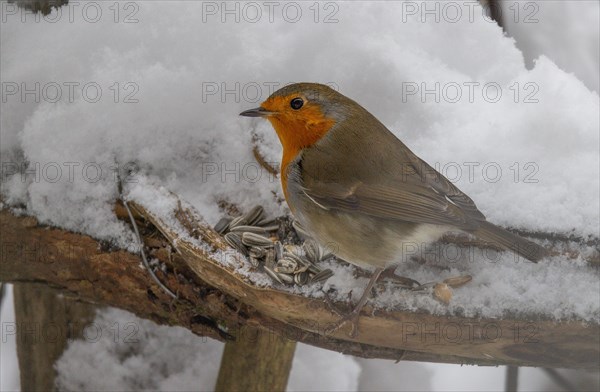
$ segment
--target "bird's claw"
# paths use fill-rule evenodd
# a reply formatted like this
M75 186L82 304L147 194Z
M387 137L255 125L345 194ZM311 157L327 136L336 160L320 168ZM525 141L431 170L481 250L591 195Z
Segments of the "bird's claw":
M348 336L352 338L356 337L358 333L358 322L360 315L360 308L354 308L351 312L347 312L340 309L336 306L330 296L325 292L325 299L329 309L338 316L341 318L332 325L325 329L325 333L328 335L332 334L349 322L351 322L351 329Z

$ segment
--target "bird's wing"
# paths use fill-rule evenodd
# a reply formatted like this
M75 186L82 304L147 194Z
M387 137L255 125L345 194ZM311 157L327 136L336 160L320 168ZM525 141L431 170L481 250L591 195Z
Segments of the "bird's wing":
M366 111L362 116L355 116L343 123L337 125L338 129L331 132L314 147L305 149L298 160L297 168L291 176L299 186L298 190L322 208L364 214L385 219L453 226L467 230L474 230L485 217L477 208L472 200L433 168L417 156L382 124L373 117L371 121L364 121Z
M368 215L384 219L452 226L466 230L475 230L486 217L477 209L474 202L444 177L406 148L401 158L411 170L404 168L381 174L371 172L369 176L353 175L349 173L343 176L330 175L325 177L308 165L302 165L301 184L300 191L321 208Z
M467 230L475 230L478 226L478 220L473 219L459 206L450 199L431 188L407 186L403 184L368 184L356 182L349 186L327 183L314 183L309 187L303 188L304 194L321 208L368 215L384 219L452 226Z
M414 170L417 178L423 186L431 188L435 192L441 195L450 203L458 207L469 220L481 221L486 219L484 215L479 211L472 199L465 194L447 179L428 164L415 155L411 150L406 147L404 156Z

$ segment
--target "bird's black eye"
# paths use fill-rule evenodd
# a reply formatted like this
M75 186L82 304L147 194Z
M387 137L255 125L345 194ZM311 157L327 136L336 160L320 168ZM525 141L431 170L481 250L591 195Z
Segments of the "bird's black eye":
M304 102L302 98L295 98L291 100L290 105L293 108L291 109L297 110L301 108L303 106Z

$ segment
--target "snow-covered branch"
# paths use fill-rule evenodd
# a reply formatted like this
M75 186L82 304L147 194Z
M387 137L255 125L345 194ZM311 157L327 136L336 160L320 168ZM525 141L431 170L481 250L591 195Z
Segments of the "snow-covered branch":
M136 203L130 203L146 244L152 257L161 261L167 268L159 272L159 278L179 296L174 301L154 283L147 272L140 267L140 256L121 250L112 250L88 236L38 225L34 218L17 216L6 210L1 211L2 263L0 280L12 282L41 282L74 294L84 300L125 309L143 317L165 324L182 326L197 334L221 340L243 339L242 327L249 326L268 334L362 357L489 365L507 364L552 367L592 368L598 366L600 325L575 321L559 322L521 315L502 319L441 316L422 312L375 309L361 317L360 334L351 339L343 329L329 335L324 332L338 317L323 300L268 286L257 285L223 260L241 257L228 247L218 234L198 222L193 212L178 205L177 222L165 220ZM118 204L114 211L124 218L126 213Z

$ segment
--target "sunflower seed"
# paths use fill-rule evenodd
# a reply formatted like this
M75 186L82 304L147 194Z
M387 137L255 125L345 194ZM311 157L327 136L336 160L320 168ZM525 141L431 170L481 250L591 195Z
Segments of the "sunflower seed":
M298 265L304 265L305 263L305 261L300 257L296 254L286 251L284 251L283 256L283 258L288 258L292 260Z
M311 265L305 265L300 267L293 273L296 274L303 273L309 270L310 266Z
M304 242L303 247L304 250L307 258L312 262L317 262L321 260L322 258L322 253L321 248L317 242L313 240L308 240Z
M229 229L229 225L232 220L232 218L225 217L221 219L220 219L218 223L214 226L214 230L219 234L223 234Z
M264 248L254 247L250 247L249 252L250 257L252 257L258 259L265 257L266 252Z
M295 275L294 276L294 282L298 285L304 285L308 283L309 277L308 273L304 272L302 272Z
M278 273L292 274L296 271L298 267L298 263L294 260L292 258L284 257L278 261L276 266L273 270Z
M246 247L243 245L242 240L239 234L237 233L230 233L227 233L224 237L225 240L230 246L246 256L248 255L248 251Z
M285 283L289 284L293 284L294 283L294 279L292 275L290 275L282 273L277 273L278 277Z
M277 282L284 284L279 275L269 268L270 267L265 266L264 269L268 276Z
M297 268L295 273L305 271L312 267L314 267L318 269L315 273L321 271L312 262L305 257L292 254L284 252L284 258L286 257L290 258L296 262L299 267L300 268Z
M318 274L318 273L322 272L322 269L317 266L313 264L308 267L308 271L314 274Z
M282 258L283 256L284 249L283 246L280 241L276 241L274 244L275 252L275 260L278 260Z
M261 227L267 231L274 231L278 230L280 226L279 221L275 218L276 219L263 220L255 224L257 226Z
M460 276L448 278L443 280L443 284L444 283L453 288L459 287L471 281L472 280L472 276L468 275L462 275L464 276Z
M264 219L265 211L264 213L264 209L262 206L258 205L253 208L247 213L243 215L244 219L245 225L250 225L252 226Z
M266 231L269 232L274 232L278 230L279 230L279 224L275 224L271 225L259 226L262 228Z
M244 224L244 215L233 218L233 219L229 224L229 230L230 230L235 227Z
M263 247L264 248L272 247L274 243L271 239L261 235L249 232L244 232L242 235L241 240L244 245L249 246Z
M324 261L329 259L335 256L334 252L329 248L321 248L321 250L322 252L320 261Z
M269 233L263 228L255 226L241 225L235 227L230 230L232 232L240 233L249 232L265 236Z
M274 268L275 264L276 264L275 251L272 249L268 249L266 250L265 259L265 266L269 268Z
M310 283L321 282L319 281L324 281L330 278L333 274L332 270L328 269L326 269L317 273L311 277L310 282Z

